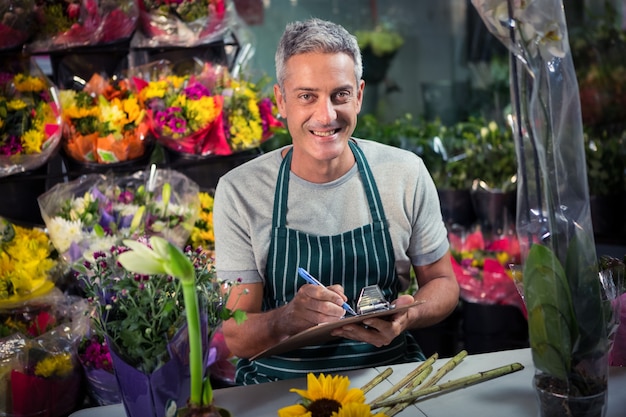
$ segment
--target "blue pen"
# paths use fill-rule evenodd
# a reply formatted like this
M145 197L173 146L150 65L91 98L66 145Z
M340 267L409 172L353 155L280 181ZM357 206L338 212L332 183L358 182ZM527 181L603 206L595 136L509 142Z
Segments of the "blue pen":
M299 266L298 271L299 275L310 284L323 287L325 288L325 286L315 278L307 271ZM347 312L351 314L356 316L357 314L351 307L347 302L344 302L342 306Z

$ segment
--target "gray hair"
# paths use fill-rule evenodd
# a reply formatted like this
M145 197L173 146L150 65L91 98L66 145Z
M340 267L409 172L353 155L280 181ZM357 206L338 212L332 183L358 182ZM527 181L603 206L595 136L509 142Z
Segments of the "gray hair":
M361 52L356 37L348 32L344 27L334 23L315 18L304 21L298 21L288 24L279 42L275 57L277 83L282 91L286 75L286 62L295 55L314 52L323 53L345 53L353 59L355 76L357 82L361 80L363 71Z

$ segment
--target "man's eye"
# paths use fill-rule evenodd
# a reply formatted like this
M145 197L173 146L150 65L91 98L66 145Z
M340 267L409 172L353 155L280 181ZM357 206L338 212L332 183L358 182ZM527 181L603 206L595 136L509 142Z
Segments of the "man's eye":
M336 101L341 103L345 102L349 100L351 96L350 92L346 91L340 91L335 95L335 99Z
M309 101L311 99L311 95L309 94L302 94L298 97L302 100Z

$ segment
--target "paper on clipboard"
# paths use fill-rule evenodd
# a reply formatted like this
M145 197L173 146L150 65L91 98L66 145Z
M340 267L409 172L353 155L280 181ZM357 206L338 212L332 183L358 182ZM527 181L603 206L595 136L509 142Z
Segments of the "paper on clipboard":
M335 322L325 323L312 327L290 337L250 358L250 360L254 360L286 352L310 345L317 344L321 344L337 338L330 334L332 330L350 324L359 323L368 318L379 318L395 314L406 310L411 307L422 303L425 301L416 301L414 303L386 310L377 311L344 318Z

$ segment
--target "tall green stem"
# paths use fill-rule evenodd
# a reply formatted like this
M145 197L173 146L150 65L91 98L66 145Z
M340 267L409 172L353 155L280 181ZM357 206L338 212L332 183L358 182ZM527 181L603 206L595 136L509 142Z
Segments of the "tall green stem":
M190 405L194 406L202 405L202 383L203 377L202 348L200 317L196 290L194 281L189 282L185 280L182 284L182 288L185 305L186 316L188 329L189 344L190 352L189 356L190 376Z

